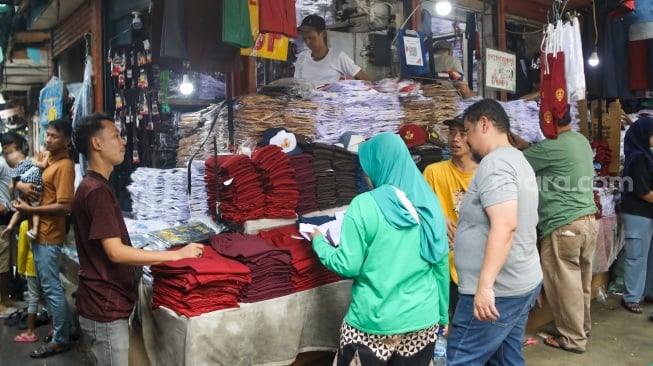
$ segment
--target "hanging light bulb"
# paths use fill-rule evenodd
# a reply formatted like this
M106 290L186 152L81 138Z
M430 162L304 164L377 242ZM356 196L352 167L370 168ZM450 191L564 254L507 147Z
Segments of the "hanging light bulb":
M592 67L596 67L599 63L600 61L596 49L591 55L589 59L588 60L588 64Z
M436 3L435 8L437 14L441 16L444 16L449 15L452 9L452 5L450 1L446 0L441 0Z
M180 92L184 95L188 95L192 94L194 90L194 86L192 82L189 77L189 63L188 61L184 61L182 68L183 70L183 74L182 81L179 87Z
M179 89L182 94L184 95L188 95L192 94L194 90L194 86L188 75L189 74L184 74L182 79L182 83L179 85Z
M595 32L595 48L588 61L589 66L594 67L595 67L600 63L597 51L598 49L598 33L596 16L595 5L595 1L592 2L593 8L593 20Z

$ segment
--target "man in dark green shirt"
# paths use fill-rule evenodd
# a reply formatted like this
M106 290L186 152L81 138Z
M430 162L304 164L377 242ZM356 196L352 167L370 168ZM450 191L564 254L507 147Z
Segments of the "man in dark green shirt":
M544 291L551 307L558 335L545 340L546 344L553 347L578 353L585 351L591 325L590 314L592 263L598 232L598 226L594 216L597 211L593 196L593 179L594 175L592 150L587 139L582 135L571 130L569 115L558 123L558 138L545 140L524 150L524 155L534 170L537 177L539 196L539 204L538 208L539 220L538 226L541 243L541 261L544 278Z

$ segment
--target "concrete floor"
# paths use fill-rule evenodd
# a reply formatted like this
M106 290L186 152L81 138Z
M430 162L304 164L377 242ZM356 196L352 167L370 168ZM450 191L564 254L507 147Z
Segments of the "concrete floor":
M592 304L592 325L591 335L586 352L582 354L576 354L552 348L545 345L542 338L536 335L537 331L547 331L551 325L544 326L526 335L540 342L536 345L524 346L524 355L527 366L560 366L564 365L589 366L617 365L622 366L653 366L653 322L649 321L649 315L653 310L653 304L643 303L644 313L639 314L630 313L620 306L620 296L610 294L607 300L607 305L600 304L595 300Z
M34 359L29 357L30 352L39 347L43 344L42 339L49 333L47 324L37 328L36 332L40 340L35 343L17 343L13 342L13 337L24 331L14 327L4 326L4 319L0 319L0 365L5 366L74 366L90 365L89 359L83 355L79 342L76 342L71 350L48 358L40 359Z
M653 304L642 304L645 312L640 315L627 312L619 304L620 296L610 295L607 301L607 306L594 301L592 305L593 328L587 352L579 355L547 347L536 333L549 330L550 324L528 333L527 336L539 340L538 344L523 347L527 366L560 366L564 365L585 366L617 365L624 366L653 366L653 323L647 319L653 308ZM74 366L89 365L88 359L81 351L81 347L78 343L71 351L41 360L31 359L28 355L30 351L39 346L41 342L29 344L18 344L13 342L13 337L20 331L15 327L6 327L0 320L0 366L44 366ZM302 355L296 364L316 366L323 365L331 365L333 355L321 354ZM37 334L42 338L47 334L47 325L37 329Z

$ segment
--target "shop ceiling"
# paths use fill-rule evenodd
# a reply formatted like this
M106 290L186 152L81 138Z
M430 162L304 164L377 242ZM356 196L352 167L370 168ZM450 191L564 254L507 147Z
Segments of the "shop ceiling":
M24 92L36 87L41 87L48 81L52 74L51 47L51 30L61 21L65 19L87 0L50 0L46 1L32 0L13 0L16 9L15 19L25 18L28 22L20 29L15 31L10 37L6 52L2 81L0 88L3 92Z
M50 46L51 40L51 30L61 21L65 19L87 0L13 0L16 7L16 17L24 17L28 19L25 30L16 31L9 40L0 89L4 92L23 92L44 85L52 74L52 67ZM557 0L503 0L506 14L508 19L522 19L536 24L546 21L548 12ZM481 10L493 3L501 0L456 0L453 2L463 8ZM593 0L566 0L561 3L568 10L587 8L591 6Z
M547 14L551 14L552 5L555 4L559 7L565 10L577 10L592 7L592 0L565 0L561 1L555 0L466 0L451 0L454 5L464 10L477 11L483 11L489 9L495 3L503 2L505 10L505 14L506 18L520 18L530 24L543 23L547 20Z

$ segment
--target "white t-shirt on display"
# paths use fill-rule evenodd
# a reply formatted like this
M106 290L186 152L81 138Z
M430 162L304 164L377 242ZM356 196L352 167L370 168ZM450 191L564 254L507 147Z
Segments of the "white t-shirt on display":
M361 69L354 61L341 51L330 49L325 57L318 61L314 61L309 50L300 53L295 64L295 70L294 77L310 80L316 86L328 83L336 82L342 78L353 78Z

